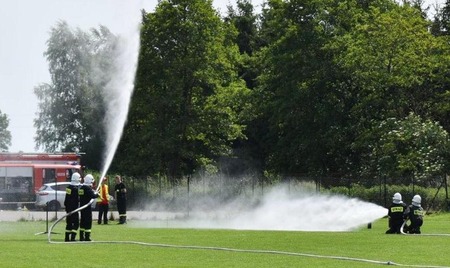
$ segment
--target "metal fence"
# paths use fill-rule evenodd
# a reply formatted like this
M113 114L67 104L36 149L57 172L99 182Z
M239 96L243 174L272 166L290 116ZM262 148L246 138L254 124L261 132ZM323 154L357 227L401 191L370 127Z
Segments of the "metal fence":
M398 191L403 195L403 199L407 204L415 194L420 194L423 201L422 205L426 210L440 211L449 209L449 201L447 189L447 178L435 178L436 183L432 186L424 186L412 183L408 178L395 180L380 178L364 181L354 179L333 177L315 177L307 176L270 178L253 175L238 177L230 177L219 175L206 176L184 177L175 183L170 182L166 177L132 177L122 176L128 189L129 208L143 210L189 211L191 208L214 204L222 204L233 201L235 199L257 200L269 192L275 187L285 187L286 191L299 192L308 192L338 194L356 198L386 207L391 203L393 194ZM407 184L398 183L402 181Z

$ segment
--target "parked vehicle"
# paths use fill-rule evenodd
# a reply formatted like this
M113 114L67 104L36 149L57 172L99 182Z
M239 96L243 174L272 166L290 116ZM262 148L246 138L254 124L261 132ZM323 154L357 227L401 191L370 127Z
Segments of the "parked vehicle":
M66 189L70 182L64 182L56 183L47 183L42 186L36 193L36 201L35 205L37 208L41 208L45 210L53 211L58 210L64 208L64 201L66 193Z
M64 201L66 193L66 189L70 182L61 182L59 183L47 183L42 186L36 193L36 201L35 206L44 210L52 211L64 209ZM92 208L95 210L99 209L95 200L92 204ZM114 197L110 195L110 204L113 205L114 203Z

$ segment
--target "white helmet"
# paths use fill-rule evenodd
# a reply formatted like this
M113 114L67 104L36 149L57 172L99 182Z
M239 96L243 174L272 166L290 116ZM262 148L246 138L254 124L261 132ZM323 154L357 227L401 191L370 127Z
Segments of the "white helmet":
M415 195L412 200L412 205L417 206L421 206L421 199L420 195Z
M94 178L91 174L87 174L84 178L84 185L92 186L94 179Z
M396 192L393 196L393 203L396 204L401 204L402 202L402 198L401 194L397 192L397 194Z
M76 172L72 174L71 179L71 185L78 185L80 182L80 177L81 177L79 173L77 172Z

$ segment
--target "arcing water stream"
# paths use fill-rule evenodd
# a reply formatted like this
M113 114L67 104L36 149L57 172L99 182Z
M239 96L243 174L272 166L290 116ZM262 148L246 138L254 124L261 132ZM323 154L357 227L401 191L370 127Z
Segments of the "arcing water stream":
M105 121L105 126L107 138L106 142L103 167L100 179L105 176L110 166L119 143L127 117L131 98L134 87L134 81L137 65L140 43L140 22L141 16L139 7L135 7L136 13L129 16L127 21L128 29L121 33L117 57L115 60L115 69L114 73L110 74L111 79L107 85L107 108Z
M140 43L140 21L141 17L140 10L140 6L136 5L134 9L135 14L129 14L127 24L128 28L124 32L119 34L119 41L115 56L114 65L114 72L109 75L110 79L106 89L107 108L105 121L106 136L107 134L106 149L104 159L104 165L96 191L98 191L101 185L100 180L104 178L109 168L122 135L128 112L132 93L134 88L134 81L137 65ZM51 242L51 230L62 220L73 213L77 213L93 203L96 199L92 199L89 203L75 210L68 213L56 221L50 228L48 235L49 242Z

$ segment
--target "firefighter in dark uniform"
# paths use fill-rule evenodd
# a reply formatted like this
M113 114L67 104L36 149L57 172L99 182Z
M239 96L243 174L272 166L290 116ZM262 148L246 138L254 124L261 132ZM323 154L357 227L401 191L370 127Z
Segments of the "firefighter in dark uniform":
M415 195L412 200L412 204L409 206L405 212L406 218L410 221L410 225L406 228L406 231L411 234L421 234L421 230L420 229L423 224L423 218L424 212L422 207L421 206L421 199L420 195Z
M80 227L80 241L91 241L92 216L92 208L90 204L81 210ZM98 198L98 193L94 192L92 185L94 181L93 175L89 174L84 177L84 182L82 186L78 190L80 202L80 207L84 206L89 203L93 199Z
M126 217L127 219L126 210L126 195L127 191L126 187L121 178L118 174L115 178L116 183L115 188L115 195L117 203L117 207L119 215L119 223L117 224L126 224Z
M393 197L393 199L392 203L388 209L389 224L389 228L386 232L386 234L401 234L400 229L405 219L405 214L404 214L407 208L406 204L402 202L402 197L400 193L395 193Z
M66 213L69 213L79 208L79 200L78 191L80 180L80 174L76 172L72 174L71 179L71 183L66 189L66 193L64 203ZM76 212L71 214L66 217L66 225L65 240L66 242L71 241L75 241L79 226L79 214L80 213Z

